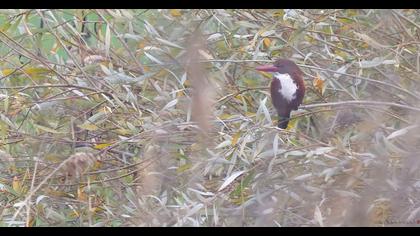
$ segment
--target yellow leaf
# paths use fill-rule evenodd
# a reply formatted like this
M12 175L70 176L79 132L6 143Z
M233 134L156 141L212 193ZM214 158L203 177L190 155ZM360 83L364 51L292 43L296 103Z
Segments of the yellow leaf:
M263 41L264 46L268 48L271 44L271 40L268 38L264 38Z
M58 191L51 189L47 189L46 192L49 195L53 197L69 197L68 193L62 191Z
M287 127L286 130L290 130L294 128L295 126L296 128L297 123L297 119L290 119Z
M56 153L51 153L44 156L44 157L46 161L55 162L62 161L61 156L62 158L62 156Z
M274 18L275 17L278 17L282 18L284 15L284 10L280 9L282 10L278 10L273 13Z
M248 117L252 117L256 115L256 113L248 111L244 114Z
M3 69L2 71L2 75L5 76L7 76L13 73L14 72L16 71L13 69Z
M95 161L95 162L92 168L93 170L100 169L102 166L102 162L100 161ZM96 175L95 175L93 176L91 177L94 178L95 178Z
M236 145L241 135L241 132L238 132L234 134L232 138L231 144L232 146Z
M257 87L259 85L259 81L257 79L245 78L244 77L243 82L249 87Z
M313 37L309 35L305 35L304 37L304 41L305 41L311 44L315 44L315 42L317 42Z
M94 131L98 129L98 127L94 124L89 123L85 123L83 124L78 126L79 128L91 131Z
M171 8L170 13L173 17L178 17L182 15L179 9L172 9Z
M70 217L74 218L75 217L80 217L80 214L74 209L73 208L71 214L70 212Z
M218 116L219 119L224 120L232 118L233 116L229 114L220 114L222 115Z
M21 189L21 183L18 178L17 176L14 176L12 183L12 187L15 192L20 193Z
M183 165L179 167L178 167L176 172L179 173L185 172L186 170L190 169L192 165L190 164L186 164L184 165Z
M37 76L47 73L51 72L50 71L49 69L40 67L29 67L24 69L24 72L31 76Z
M345 24L349 24L354 22L355 21L349 18L338 18L337 21L339 21L341 23Z
M242 100L243 96L244 95L239 94L233 97L236 99L241 100Z
M270 78L272 78L272 74L268 72L260 71L258 72L260 73L266 78L272 79Z
M23 71L26 74L30 76L34 76L34 77L42 75L50 72L50 70L46 68L40 67L27 67L29 68L24 68ZM8 76L13 73L20 74L22 74L22 71L17 69L3 69L1 72L3 76Z
M336 49L335 54L341 57L346 60L348 57L348 55L345 51L337 50Z
M91 213L95 213L100 211L102 209L98 207L92 207L90 210Z
M346 12L348 17L350 17L355 16L359 14L357 10L353 9L350 9L345 11Z
M243 96L245 101L249 104L248 105L252 107L255 103L253 100L253 98L249 96Z
M132 131L128 129L125 129L121 128L116 130L115 130L117 134L122 135L128 135L132 133Z
M102 144L98 144L93 147L96 149L103 149L112 145L112 143L100 143Z

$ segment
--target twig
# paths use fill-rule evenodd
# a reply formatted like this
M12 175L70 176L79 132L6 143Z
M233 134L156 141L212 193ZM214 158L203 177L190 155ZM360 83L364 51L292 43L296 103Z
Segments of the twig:
M401 91L408 94L413 97L417 99L420 99L420 97L413 93L400 87L394 85L381 81L358 76L342 72L335 71L330 69L328 69L312 66L307 65L299 64L299 66L308 68L313 69L331 72L337 74L343 75L351 77L355 79L359 79L367 81L374 83L380 84L382 85L391 87Z
M363 105L373 105L378 106L376 105L385 106L391 106L401 108L418 112L420 112L420 108L405 105L396 103L388 102L370 101L360 100L356 100L354 101L343 101L339 102L323 103L318 104L302 105L298 108L305 109L309 109L318 107L333 106L342 106Z
M117 37L117 38L126 50L134 62L138 67L140 70L140 74L144 74L144 69L142 65L140 64L138 60L134 55L128 46L126 42L119 37ZM118 32L114 29L102 14L97 10L94 11L98 14L98 15L106 24L110 26L110 30L117 36L118 36Z
M15 51L18 55L22 55L35 61L37 61L43 65L48 69L53 72L61 79L67 84L71 84L70 83L63 75L53 68L46 62L39 57L38 57L19 43L2 31L0 31L0 35L1 35L22 50L23 51L20 51L16 48L14 47L5 40L0 38L0 41L7 45L11 50Z
M394 9L393 8L392 12L405 20L412 24L418 29L420 29L420 26L405 16L403 15L399 12Z

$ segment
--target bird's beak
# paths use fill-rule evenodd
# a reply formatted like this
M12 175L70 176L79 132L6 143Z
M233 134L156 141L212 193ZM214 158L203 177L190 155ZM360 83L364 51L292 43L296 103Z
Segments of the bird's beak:
M277 72L278 70L278 68L273 65L263 65L261 66L257 66L255 69L259 71L270 72Z

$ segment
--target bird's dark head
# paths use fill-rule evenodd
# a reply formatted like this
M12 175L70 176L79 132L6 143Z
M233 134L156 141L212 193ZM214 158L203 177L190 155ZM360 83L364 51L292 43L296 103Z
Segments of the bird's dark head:
M301 75L303 74L299 68L293 61L286 59L278 59L271 65L265 65L256 67L256 70L267 72L277 73L284 74L289 74L291 75L296 74Z

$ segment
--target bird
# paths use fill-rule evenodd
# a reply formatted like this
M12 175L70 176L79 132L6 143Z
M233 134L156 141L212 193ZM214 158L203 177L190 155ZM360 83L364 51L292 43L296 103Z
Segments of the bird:
M286 129L290 119L291 111L298 109L302 102L305 94L305 87L303 77L303 73L297 65L293 61L286 59L278 59L271 65L267 65L257 66L255 69L259 71L270 72L273 76L270 86L271 97L273 105L278 113L279 118L278 127L282 129Z

